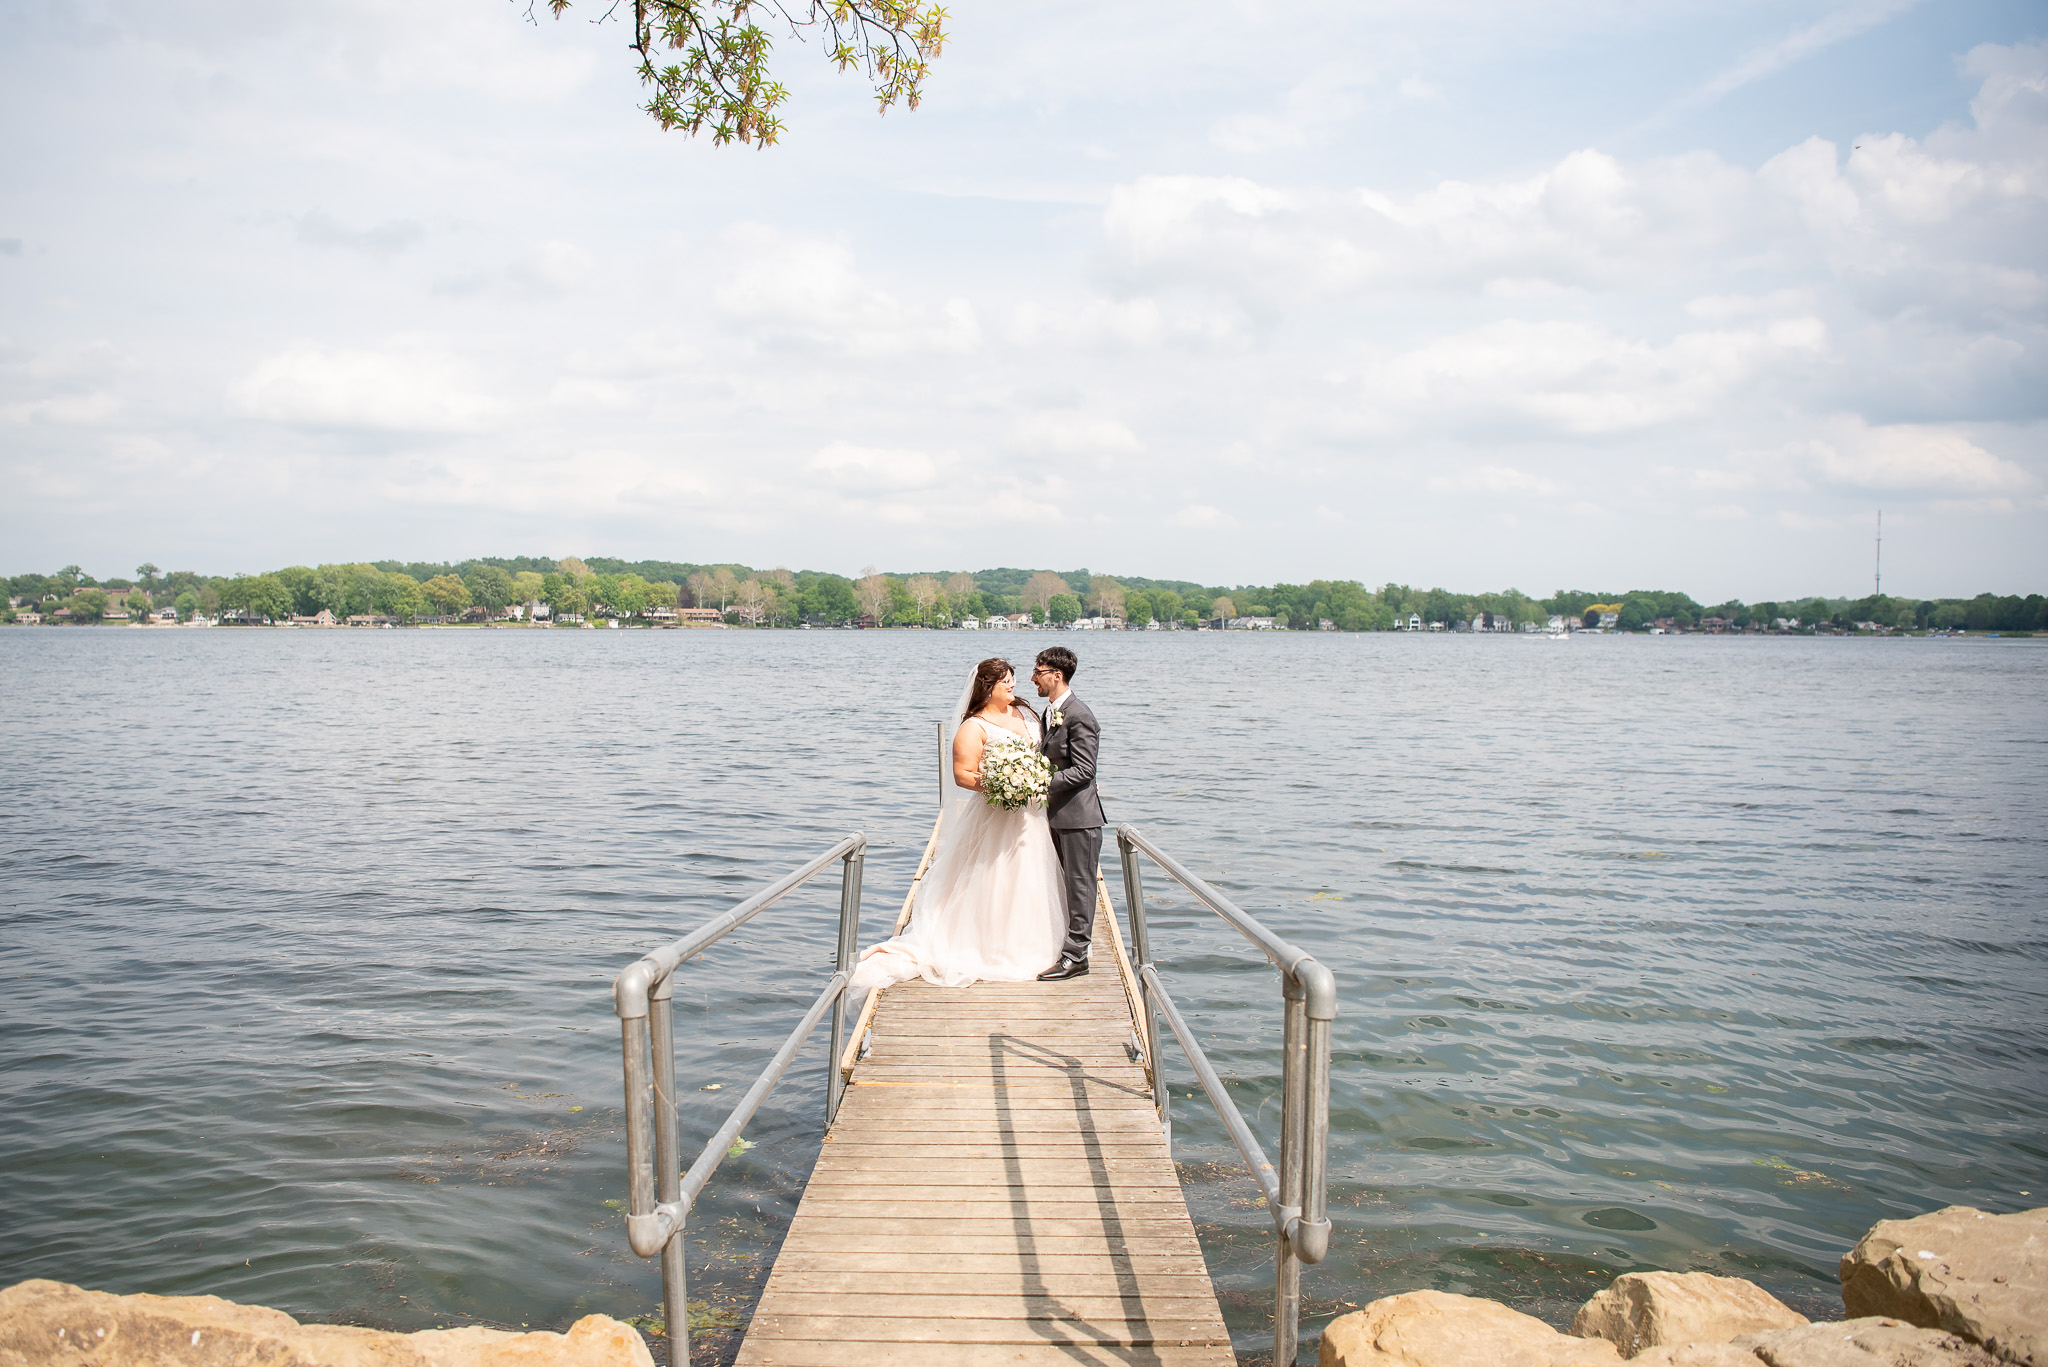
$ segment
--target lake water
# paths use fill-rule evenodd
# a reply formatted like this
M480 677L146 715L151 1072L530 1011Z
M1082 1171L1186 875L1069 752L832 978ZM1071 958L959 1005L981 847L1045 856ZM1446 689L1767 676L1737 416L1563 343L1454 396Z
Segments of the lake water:
M1422 1286L1494 1296L1556 1322L1621 1270L1659 1267L1750 1276L1808 1314L1839 1313L1835 1260L1871 1222L1959 1202L2004 1211L2048 1202L2048 642L1163 634L105 630L0 630L6 721L0 777L0 1283L41 1275L120 1292L213 1293L310 1317L405 1328L476 1323L562 1327L581 1314L658 1310L657 1277L623 1242L618 1033L607 990L617 969L854 829L868 833L866 943L898 907L937 802L934 723L979 655L1072 643L1084 661L1075 686L1104 720L1104 804L1334 968L1341 992L1333 1059L1332 1256L1305 1274L1307 1360L1329 1315ZM829 974L838 880L828 876L684 969L677 995L686 1153L696 1150ZM716 1177L691 1226L693 1292L742 1319L821 1143L823 1034ZM1277 986L1257 955L1155 873L1152 941L1166 977L1268 1145L1277 1133ZM1269 1345L1270 1245L1255 1190L1171 1044L1176 1154L1241 1354Z

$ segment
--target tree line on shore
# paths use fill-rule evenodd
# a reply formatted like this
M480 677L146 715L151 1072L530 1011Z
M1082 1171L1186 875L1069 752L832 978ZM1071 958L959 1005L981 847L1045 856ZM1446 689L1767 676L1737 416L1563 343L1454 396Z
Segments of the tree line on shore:
M1419 622L1513 628L1610 608L1616 629L1904 630L2048 631L2048 603L2038 594L1928 600L1876 594L1858 600L1817 596L1771 602L1702 604L1682 592L1559 590L1543 599L1517 591L1462 593L1390 583L1373 590L1354 580L1315 580L1302 584L1207 586L1189 581L1010 568L889 574L868 566L859 576L726 564L590 558L487 557L457 562L374 562L288 567L256 574L218 576L139 565L134 578L95 579L78 567L10 576L5 621L33 611L42 619L86 623L171 609L181 621L198 616L230 622L278 622L328 611L338 620L367 617L401 621L494 619L522 605L543 604L555 622L646 621L688 611L699 619L760 628L846 624L941 627L999 616L1061 626L1089 617L1128 627L1190 627L1238 618L1268 619L1287 630L1383 631Z

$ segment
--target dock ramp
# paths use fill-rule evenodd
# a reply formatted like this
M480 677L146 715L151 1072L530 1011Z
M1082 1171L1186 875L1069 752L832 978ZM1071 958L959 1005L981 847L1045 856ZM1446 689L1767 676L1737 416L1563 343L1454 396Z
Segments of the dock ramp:
M1092 972L1061 983L990 983L945 990L915 980L872 993L849 1033L843 992L857 942L863 838L855 835L686 937L641 957L613 985L625 1060L629 1174L628 1242L643 1257L661 1257L667 1326L687 1324L683 1229L691 1202L815 1027L830 1013L833 1056L824 1145L736 1358L737 1367L1029 1367L1058 1363L1150 1364L1154 1367L1232 1367L1236 1360L1170 1154L1167 1090L1158 1070L1154 1018L1164 1019L1266 1195L1276 1232L1275 1361L1291 1364L1297 1345L1300 1265L1320 1261L1330 1239L1324 1204L1329 1024L1336 1002L1328 970L1271 933L1128 826L1117 830L1132 934L1127 946L1099 875ZM677 967L835 861L843 864L838 966L816 1001L687 1172L680 1169L670 991ZM1262 949L1280 971L1283 1001L1281 1163L1270 1164L1150 964L1137 860L1141 852ZM896 923L903 926L937 842L936 825ZM671 1330L672 1367L688 1362L688 1333Z

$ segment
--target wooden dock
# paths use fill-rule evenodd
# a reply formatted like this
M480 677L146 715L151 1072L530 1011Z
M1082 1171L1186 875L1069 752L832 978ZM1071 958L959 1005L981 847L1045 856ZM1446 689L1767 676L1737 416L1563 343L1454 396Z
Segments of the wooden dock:
M967 989L940 989L915 981L872 994L848 1049L849 1087L737 1356L738 1367L986 1367L1064 1363L1153 1364L1157 1367L1234 1367L1235 1358L1150 1093L1148 1040L1134 1011L1136 986L1100 879L1092 973L1064 983L980 984Z

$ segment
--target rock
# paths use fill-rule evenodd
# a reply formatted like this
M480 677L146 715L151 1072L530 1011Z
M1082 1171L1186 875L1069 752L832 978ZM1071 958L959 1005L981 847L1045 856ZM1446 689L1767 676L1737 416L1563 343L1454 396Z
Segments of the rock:
M1906 1324L1889 1317L1864 1317L1841 1322L1812 1323L1805 1326L1737 1337L1730 1346L1747 1349L1769 1367L1996 1367L1996 1360L1978 1345L1951 1333Z
M1645 1349L1630 1361L1632 1367L1764 1367L1762 1360L1749 1350L1738 1348L1727 1342L1690 1342L1680 1344L1659 1346Z
M1917 1326L1943 1329L1982 1345L2003 1361L2023 1367L2048 1367L2048 1208L1995 1216L1967 1207L1949 1207L1914 1219L1879 1222L1839 1263L1845 1308L1850 1316L1890 1316Z
M1383 1298L1332 1322L1322 1333L1320 1367L1517 1367L1617 1367L1619 1358L1611 1342L1564 1335L1539 1320L1488 1300L1428 1290Z
M646 1345L635 1329L600 1314L583 1317L564 1334L467 1328L400 1334L346 1326L302 1325L283 1312L212 1297L120 1296L47 1280L29 1280L0 1291L0 1367L45 1367L45 1363L93 1367L654 1367Z
M1613 1341L1623 1358L1633 1359L1650 1346L1723 1343L1740 1335L1807 1324L1807 1320L1762 1289L1745 1280L1702 1273L1653 1272L1624 1274L1585 1303L1573 1320L1571 1334Z

